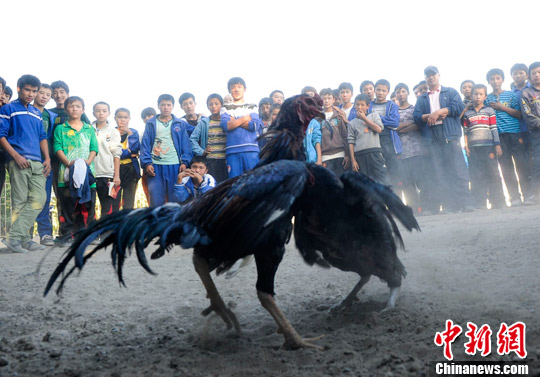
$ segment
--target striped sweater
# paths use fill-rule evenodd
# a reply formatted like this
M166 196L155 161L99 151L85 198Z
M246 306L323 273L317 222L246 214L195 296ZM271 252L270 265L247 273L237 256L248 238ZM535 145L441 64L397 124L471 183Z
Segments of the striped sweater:
M467 138L467 144L469 147L482 146L491 146L500 144L495 111L491 107L483 106L478 112L472 107L466 111L463 118L464 122L463 126L465 135Z

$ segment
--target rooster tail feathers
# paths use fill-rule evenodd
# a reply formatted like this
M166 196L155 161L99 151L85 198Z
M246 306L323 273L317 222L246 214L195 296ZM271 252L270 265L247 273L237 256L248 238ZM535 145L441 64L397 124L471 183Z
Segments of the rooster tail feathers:
M394 193L390 187L381 184L361 173L346 172L340 177L346 187L350 187L353 193L361 192L370 197L377 202L386 207L390 214L396 217L405 227L408 231L412 231L414 229L420 231L419 225L414 216L412 209L404 204L400 198ZM395 232L398 228L394 222L392 226Z
M155 274L150 267L144 250L154 238L159 237L158 244L162 245L152 254L152 258L162 256L165 250L170 250L175 243L189 249L199 243L207 244L211 241L207 234L191 222L184 220L187 216L183 207L175 203L169 203L161 207L122 211L110 215L92 224L86 229L78 233L75 241L53 273L46 287L44 294L47 295L57 279L64 273L70 261L74 259L74 265L61 280L57 292L61 291L67 278L77 269L82 269L87 260L99 250L112 244L111 261L120 283L125 286L123 275L123 267L126 258L134 248L139 262L144 269L151 274ZM106 235L98 246L90 252L85 254L87 248L94 239Z

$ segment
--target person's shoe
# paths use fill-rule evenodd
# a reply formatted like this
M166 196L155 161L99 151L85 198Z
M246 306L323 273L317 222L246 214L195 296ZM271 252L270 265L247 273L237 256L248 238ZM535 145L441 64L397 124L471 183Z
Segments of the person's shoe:
M62 237L58 236L54 242L55 246L60 247L69 247L72 245L73 241L74 240L70 237L65 237L67 236Z
M27 253L28 251L23 248L22 249L21 242L17 240L12 240L4 239L3 238L2 243L14 253Z
M44 246L54 246L55 244L53 237L50 235L43 235L40 240L40 244Z
M45 249L46 247L39 244L33 241L28 241L21 244L21 247L29 251L40 251Z
M513 207L520 206L521 204L521 200L519 199L513 199L511 202L511 206Z

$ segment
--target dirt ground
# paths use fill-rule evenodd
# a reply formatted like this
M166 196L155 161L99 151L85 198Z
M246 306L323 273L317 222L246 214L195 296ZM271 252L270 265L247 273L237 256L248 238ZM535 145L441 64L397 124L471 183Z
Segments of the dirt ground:
M46 253L11 254L6 250L0 251L0 376L367 376L426 376L429 361L443 360L443 349L434 345L435 332L444 330L446 318L465 328L468 321L478 325L489 324L493 330L492 353L486 360L511 360L513 355L499 356L496 351L496 333L501 323L524 322L527 327L526 338L527 360L531 375L540 375L540 206L420 217L421 233L404 234L407 251L399 254L408 271L396 309L381 313L388 295L387 286L374 277L359 294L359 300L348 310L331 315L327 309L341 300L359 279L355 274L306 266L290 243L276 278L276 300L297 331L306 338L326 334L318 343L327 350L280 350L283 340L269 314L259 305L254 287L256 278L254 263L232 279L215 278L225 302L231 302L245 333L238 338L214 315L204 319L199 313L208 305L203 289L192 265L190 252L179 249L150 264L159 275L151 276L142 269L134 257L128 259L126 270L127 289L120 288L112 269L109 252L102 252L90 261L81 274L70 278L61 298L54 294L42 298L45 284L64 249L51 250L38 273L37 266ZM466 338L463 333L453 345L455 360L481 360L465 354L463 344Z

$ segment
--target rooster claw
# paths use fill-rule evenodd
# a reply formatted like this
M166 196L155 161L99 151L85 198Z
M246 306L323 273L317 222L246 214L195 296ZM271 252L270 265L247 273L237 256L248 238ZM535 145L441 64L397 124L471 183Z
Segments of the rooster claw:
M228 331L234 326L235 330L240 337L241 333L241 329L238 321L233 311L228 308L224 305L217 305L211 304L208 308L204 309L201 313L205 317L214 312L224 321Z
M302 348L308 348L315 349L319 351L323 351L327 348L313 344L310 342L317 341L321 339L326 336L324 334L317 337L309 338L303 338L299 337L289 338L285 341L281 348L288 350L294 350Z

